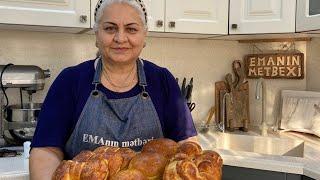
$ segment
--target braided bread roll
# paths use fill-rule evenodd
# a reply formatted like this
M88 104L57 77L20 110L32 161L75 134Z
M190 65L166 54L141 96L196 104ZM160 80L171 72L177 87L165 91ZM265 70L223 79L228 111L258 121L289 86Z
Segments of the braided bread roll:
M95 153L92 153L94 152L87 150L83 150L85 151L81 151L78 155L73 158L73 161L81 162L85 162L89 160L93 155L95 155Z
M188 159L183 159L185 160L176 160L172 161L166 166L163 177L163 180L182 180L186 179L187 180L195 180L202 179L198 170L196 166L192 161Z
M175 156L171 159L170 163L166 166L163 177L164 180L180 180L184 179L193 180L221 180L222 174L222 166L223 162L221 156L217 153L213 151L208 150L202 151L201 147L197 143L191 142L187 142L180 145Z
M104 159L97 159L95 160L91 160L87 162L80 162L68 160L69 161L62 161L56 170L53 175L52 180L99 180L103 180L107 178L109 174L108 165L108 161Z
M202 149L200 145L194 142L188 141L190 142L186 142L182 144L178 147L177 152L178 153L186 154L189 157L193 157L202 153Z
M63 160L57 168L53 175L52 180L67 180L76 179L80 179L81 171L85 163L78 163L73 161L67 160L69 161Z
M111 177L111 179L109 180L147 180L147 177L143 175L143 173L138 170L134 169L126 169L128 170L123 170L117 173L115 176Z
M88 179L99 180L103 180L116 174L121 170L127 168L130 160L134 157L136 153L132 150L128 148L120 148L112 147L102 146L97 148L93 151L86 150L81 152L71 160L66 161L62 161L56 170L53 176L52 180L84 180Z
M129 165L129 163L131 160L136 154L136 152L129 148L120 148L119 151L121 155L123 158L123 162L121 168L121 170L127 169Z
M145 153L141 153L132 158L129 165L129 169L135 169L140 171L145 176L149 179L153 179L160 180L162 177L165 167L167 164L168 160L162 155L158 153L154 153L146 152Z
M112 176L116 174L116 173L120 171L123 162L123 158L120 152L119 151L120 148L114 147L102 146L97 148L93 151L94 155L88 160L104 159L108 161L109 175Z
M203 151L200 145L194 142L186 142L180 145L172 140L161 138L156 140L150 141L144 146L141 153L137 153L128 148L122 148L102 146L97 148L93 151L84 150L72 159L74 160L62 161L56 170L53 176L52 180L104 180L108 179L113 180L144 180L148 179L181 180L221 180L222 174L222 167L223 161L220 155L213 151L207 150Z
M218 153L215 152L210 150L205 150L201 155L197 155L195 158L194 162L198 168L199 172L204 174L203 175L203 176L207 176L209 175L213 176L209 179L216 180L220 180L222 176L222 171L223 161L221 157Z
M145 152L158 153L164 155L165 157L169 159L173 157L176 153L178 148L178 143L170 139L162 138L158 138L160 139L157 139L150 141L144 145L141 152L143 153Z
M85 164L81 172L80 180L102 180L107 179L108 175L109 175L108 162L106 159L100 158L98 159L90 160L87 162L85 162ZM71 180L75 180L77 179L73 179Z

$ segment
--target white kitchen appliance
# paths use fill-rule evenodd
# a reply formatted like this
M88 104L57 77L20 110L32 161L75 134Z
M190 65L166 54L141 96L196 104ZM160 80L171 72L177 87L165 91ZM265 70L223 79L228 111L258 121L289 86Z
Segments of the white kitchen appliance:
M37 66L31 65L18 65L8 64L6 65L0 65L0 87L1 85L0 95L0 146L4 146L9 144L20 145L25 141L29 141L32 139L34 131L36 126L37 120L38 115L40 111L42 103L35 103L32 99L32 95L38 91L44 89L45 81L46 78L50 77L50 70L44 70ZM6 92L8 88L20 88L20 103L14 104L9 105L9 98ZM23 93L28 93L28 101L26 102L23 101Z

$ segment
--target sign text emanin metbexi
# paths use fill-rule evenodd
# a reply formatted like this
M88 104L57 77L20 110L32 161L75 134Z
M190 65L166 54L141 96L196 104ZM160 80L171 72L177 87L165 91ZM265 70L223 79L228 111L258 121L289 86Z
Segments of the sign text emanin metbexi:
M256 78L279 79L304 79L304 53L277 53L275 54L252 54L245 56L244 60L246 75L249 78Z

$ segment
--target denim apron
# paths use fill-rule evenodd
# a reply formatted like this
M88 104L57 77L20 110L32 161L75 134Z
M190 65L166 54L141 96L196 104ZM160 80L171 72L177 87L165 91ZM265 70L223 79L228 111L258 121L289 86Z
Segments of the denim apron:
M66 144L65 151L66 157L71 159L83 150L92 150L100 146L128 147L136 151L141 150L142 146L149 141L163 136L161 125L157 113L150 97L146 89L147 84L142 60L138 59L137 62L137 68L139 83L142 91L137 95L132 97L120 99L108 99L105 94L97 89L98 84L101 84L102 61L99 57L96 61L98 61L93 82L95 88L91 93L83 109L76 125L71 135Z

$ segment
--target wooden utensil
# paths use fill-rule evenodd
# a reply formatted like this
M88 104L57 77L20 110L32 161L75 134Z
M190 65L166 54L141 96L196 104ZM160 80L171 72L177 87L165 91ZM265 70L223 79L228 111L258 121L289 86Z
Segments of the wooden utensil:
M224 94L227 90L227 87L225 81L218 81L216 82L215 83L215 110L216 114L215 117L215 121L218 123L220 123L222 118L221 113L221 108L222 100L219 98L224 95L223 92Z
M208 117L205 123L203 124L201 129L199 130L203 133L205 133L209 131L210 123L214 114L215 114L215 106L213 106L209 109L208 113L207 117L208 115Z

